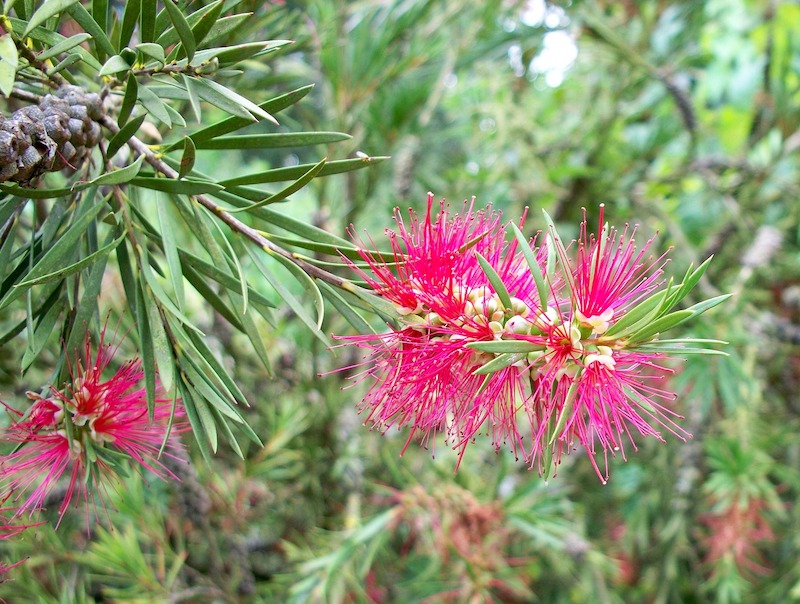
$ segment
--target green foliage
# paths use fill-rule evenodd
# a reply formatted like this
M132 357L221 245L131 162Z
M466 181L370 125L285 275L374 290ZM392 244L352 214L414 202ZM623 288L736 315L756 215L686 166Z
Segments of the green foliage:
M104 96L103 144L74 172L50 172L39 183L0 184L0 386L4 402L22 408L23 392L65 382L69 357L111 314L127 335L120 356L142 355L151 401L157 380L186 406L195 439L191 466L174 459L175 485L132 474L111 494L110 530L83 511L70 511L56 533L47 525L0 545L4 563L29 558L0 584L0 596L11 602L379 602L791 602L800 600L800 473L798 383L800 216L798 208L798 5L739 2L546 2L542 20L515 2L202 1L72 2L5 0L0 41L0 93L9 112L67 81ZM568 241L585 209L591 220L602 201L613 224L640 223L640 240L661 232L655 245L693 272L676 274L663 299L638 308L613 328L647 335L707 309L701 320L676 328L699 349L726 340L728 357L691 356L675 368L676 407L693 438L685 444L665 433L669 446L646 443L612 459L612 480L603 487L575 450L548 481L485 450L453 475L454 453L439 441L397 457L409 434L370 434L352 406L363 390L324 373L360 362L346 349L327 350L332 332L381 330L392 314L342 276L340 254L354 255L343 227L384 229L393 205L418 205L428 189L457 202L473 193L517 216L524 207L544 208ZM540 60L553 34L563 34L577 45L575 61L551 80ZM481 344L502 365L527 349L512 341ZM701 298L718 304L727 290L734 294L722 308L696 305ZM674 341L641 346L670 355ZM46 520L55 520L58 500L49 502Z

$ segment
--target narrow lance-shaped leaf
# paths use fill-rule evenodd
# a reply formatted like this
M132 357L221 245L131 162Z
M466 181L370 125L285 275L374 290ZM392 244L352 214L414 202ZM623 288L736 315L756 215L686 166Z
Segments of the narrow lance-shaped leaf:
M162 0L169 17L175 28L187 57L187 61L191 64L196 48L196 44L193 32L182 12L175 4L172 0Z
M196 143L230 133L253 123L252 116L248 115L247 117L230 117L205 127L195 132L190 135ZM259 107L265 111L272 113L276 113L296 103L307 95L313 87L313 85L309 85L284 94L259 104ZM187 82L190 81L196 83L195 79L186 77Z
M541 350L543 346L524 340L518 340L484 341L467 343L466 347L471 349L495 354L512 353L526 353Z
M247 117L242 112L252 115L255 122L258 118L267 120L275 124L278 123L272 115L248 99L221 85L214 81L201 78L196 78L196 83L198 86L198 92L201 97L208 102L232 114L242 117Z
M194 436L203 457L207 464L211 464L213 455L210 445L210 440L206 430L205 422L201 421L197 407L196 398L200 398L199 395L193 395L193 389L186 374L181 372L181 385L180 389L182 402ZM203 409L206 413L208 409Z
M222 186L229 187L240 185L246 185L289 181L300 178L316 165L314 164L304 164L295 166L276 168L265 171L219 181ZM374 157L326 161L317 175L321 177L349 172L369 167L388 159L388 156L372 156Z
M340 142L351 139L350 135L337 132L302 132L300 133L283 133L229 136L221 137L209 140L195 141L198 149L235 149L239 150L258 149L267 149L287 147L296 147Z
M72 49L88 40L92 37L87 33L82 32L65 39L49 48L38 55L39 61L45 61L55 57Z
M69 7L68 12L83 29L92 36L92 40L98 50L100 55L99 59L102 60L106 55L109 56L115 55L117 51L111 43L103 29L98 24L87 10L79 3L75 3Z
M120 51L129 45L131 38L140 16L140 12L141 0L127 0L125 4L121 27L117 30L119 34L119 38L116 46Z
M139 100L146 110L154 117L165 124L168 128L172 127L172 121L163 101L153 92L147 86L140 86L138 90L138 96Z
M48 249L30 270L27 275L28 280L36 279L53 271L66 259L70 258L81 237L83 237L90 223L95 220L96 216L105 205L103 199L90 207L88 211L75 221L71 225L52 247ZM12 288L0 302L0 308L4 308L24 292L27 288Z
M352 305L345 300L338 290L323 281L319 281L319 285L320 289L338 312L357 332L361 334L376 333L372 327L358 312Z
M148 415L151 421L154 417L155 403L156 377L156 369L152 337L149 324L148 299L146 282L139 282L137 289L137 317L136 326L138 331L141 357L144 374L147 402Z
M229 210L229 212L250 211L265 205L281 201L285 199L290 195L300 190L316 176L320 173L326 162L326 158L324 158L310 169L297 180L290 184L280 191L272 195L267 197L261 201L249 206ZM185 141L191 141L191 138L186 138Z
M503 353L472 371L473 375L487 375L504 369L510 366L524 358L525 353Z
M123 233L122 234L94 252L82 258L78 261L74 263L47 274L26 279L14 286L25 288L44 283L50 281L63 279L75 273L105 257L121 243L128 234Z
M140 155L135 161L121 169L105 173L92 180L91 184L96 186L105 185L116 185L125 183L131 181L139 173L144 159L144 155Z
M141 43L136 45L136 50L145 57L154 60L163 66L166 62L166 58L164 49L161 45L153 43Z
M252 250L252 246L246 246L247 250L254 262L256 266L273 287L281 298L289 307L297 317L301 319L317 338L321 340L326 346L330 346L330 341L320 330L315 320L308 314L303 305L289 289L284 286L282 280L273 275L261 258ZM269 250L263 250L269 253Z
M69 54L68 56L51 68L46 70L46 76L50 77L65 70L69 67L83 60L79 54ZM70 74L65 74L65 78L69 79Z
M490 264L481 254L476 252L476 257L482 270L492 286L505 309L511 309L512 307L511 299L509 293L500 277Z
M111 139L108 144L106 155L109 159L113 158L117 151L129 141L137 132L147 116L143 114L127 122Z
M178 308L182 310L185 305L185 298L183 284L183 276L182 269L177 249L177 243L175 237L177 230L170 216L166 200L156 192L155 197L155 201L163 248L169 272L169 277L172 284Z
M541 268L537 261L535 252L531 249L530 245L520 229L515 223L511 222L512 230L525 259L530 271L536 285L540 301L540 307L544 310L546 309L549 296L547 285L545 283L541 272Z
M7 34L0 37L0 91L4 96L9 97L15 83L18 58L16 46L10 35Z
M47 0L30 18L23 35L26 36L36 27L44 23L50 18L64 11L80 0Z
M185 74L181 74L182 80L188 95L188 100L196 122L201 123L201 115L200 96L193 78L189 77Z
M142 42L147 43L152 43L155 38L155 26L157 10L157 0L141 0L140 17L140 37Z
M196 149L194 143L190 137L184 137L184 149L180 164L179 174L179 178L183 179L189 174L194 166L196 157Z

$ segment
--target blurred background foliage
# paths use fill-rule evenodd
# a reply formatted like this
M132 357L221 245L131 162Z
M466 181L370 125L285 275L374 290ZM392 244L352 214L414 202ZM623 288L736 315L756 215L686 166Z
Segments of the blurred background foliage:
M454 475L455 455L440 442L433 453L412 447L399 458L406 434L368 432L354 409L361 392L330 371L355 361L348 349L331 350L280 305L273 314L277 329L262 333L274 374L270 378L248 340L197 299L186 304L252 406L242 412L265 446L242 442L244 460L223 445L208 465L193 450L194 468L177 487L129 476L108 507L114 530L95 529L89 538L78 517L1 547L14 559L30 556L0 587L7 602L721 602L788 602L800 600L800 402L800 203L800 4L775 0L631 1L290 0L234 3L254 13L218 44L292 38L269 63L250 59L225 83L256 102L314 82L310 95L281 114L281 123L292 131L340 131L353 137L324 149L215 151L198 154L195 169L219 179L358 153L393 157L366 170L314 180L279 211L344 237L349 223L380 236L394 206L422 208L426 190L457 203L473 195L515 217L530 206L532 235L541 207L574 236L584 207L591 218L603 202L612 225L639 224L642 239L655 234L679 267L716 255L700 289L703 296L732 291L737 296L693 328L693 336L729 340L728 357L696 357L674 366L677 409L694 438L686 443L642 442L639 450L611 463L611 481L603 487L580 452L569 457L556 477L545 483L523 465L478 444ZM14 350L1 349L4 400L28 388L15 368ZM351 327L330 308L321 332L346 333ZM256 272L247 279L258 292L273 293Z

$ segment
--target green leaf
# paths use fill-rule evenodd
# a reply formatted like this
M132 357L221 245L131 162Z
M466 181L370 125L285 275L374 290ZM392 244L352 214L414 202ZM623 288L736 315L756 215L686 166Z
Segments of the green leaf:
M154 117L165 124L168 128L172 128L172 121L163 101L153 92L147 86L141 86L138 90L138 99L146 110Z
M144 375L147 401L148 416L152 420L155 408L156 376L156 369L153 342L149 321L149 306L154 303L146 293L146 283L139 281L137 288L137 309L136 326L139 337L139 351L141 355Z
M241 25L252 18L252 13L243 13L220 18L214 24L204 40L205 44L209 44L235 31Z
M39 54L38 57L40 61L45 61L55 57L60 54L68 51L81 44L92 37L87 33L79 33L65 39Z
M335 132L301 132L299 133L283 133L225 136L209 140L199 141L195 140L198 149L234 149L238 150L265 149L308 146L312 145L333 143L351 139L351 136L343 133Z
M696 314L700 314L731 298L733 294L723 294L698 303L688 308L687 310L692 311Z
M100 210L105 206L105 202L102 200L89 207L85 213L80 216L66 229L64 233L41 257L29 271L25 278L30 281L50 273L65 261L71 258L75 248L88 227L95 219ZM25 292L27 288L17 287L9 290L0 302L0 308L4 308L20 295Z
M186 54L188 62L191 63L195 52L196 46L194 35L181 10L175 4L172 0L162 0L169 17L181 41L183 49Z
M138 84L135 75L131 71L128 75L126 82L125 92L118 116L117 121L120 128L124 127L130 116L131 115L138 98Z
M631 345L647 340L674 327L697 314L691 310L680 310L668 314L654 321L639 331L635 332L630 339Z
M193 195L213 193L220 191L223 187L213 182L187 179L177 180L171 178L143 177L138 177L131 181L132 185L164 192L178 194Z
M469 343L465 346L471 349L495 354L512 353L527 353L542 350L542 346L529 341L519 340L482 341Z
M145 157L141 154L135 161L121 169L105 173L92 180L90 184L97 185L116 185L129 182L136 177L140 170Z
M172 284L175 295L178 308L182 310L185 305L182 270L175 238L175 233L179 232L179 228L172 220L164 199L157 193L155 201L162 242L162 246L167 262L170 280Z
M229 212L247 211L251 211L259 207L284 200L290 195L300 190L316 176L317 176L325 165L326 159L323 159L311 168L296 181L290 184L279 192L269 196L258 202L249 206L229 210ZM187 141L192 139L186 138Z
M235 116L247 118L249 113L253 120L258 122L258 118L264 119L277 124L277 120L270 114L248 99L212 80L201 78L195 78L198 94L204 100Z
M201 274L189 265L183 266L183 274L188 281L195 289L228 323L244 334L244 327L239 318L228 306L222 299L208 284Z
M70 54L61 61L54 66L49 69L47 69L45 73L49 77L57 73L59 73L71 66L83 60L79 54L75 53L76 54Z
M529 242L516 224L511 221L511 227L515 237L528 265L530 273L533 278L536 285L539 297L541 309L545 310L548 307L549 291L542 274L541 267L537 261L535 252L531 248Z
M189 103L196 121L197 123L201 123L201 113L200 96L196 86L195 85L195 80L185 74L180 74L187 93Z
M195 58L198 65L215 58L222 64L230 64L235 63L255 57L265 53L274 51L283 46L294 43L290 40L273 40L275 41L258 42L254 42L222 47L208 49L197 52Z
M34 338L30 339L23 355L20 366L24 374L45 347L60 315L65 306L65 302L55 297L52 302L46 309L44 315L39 315L39 320L34 332Z
M487 375L506 368L521 360L525 357L525 353L502 353L473 371L472 375Z
M108 0L92 0L91 7L91 13L92 17L103 31L107 31L108 13Z
M196 144L200 141L208 140L240 129L253 123L252 116L245 117L230 117L210 125L195 132L190 135ZM309 85L292 91L264 102L258 106L263 110L272 113L276 113L296 103L307 95L313 87L313 85ZM185 78L195 83L197 80L190 78Z
M76 262L52 272L39 276L30 277L30 274L27 279L15 285L15 287L19 287L26 288L54 280L60 280L65 278L80 271L84 268L107 256L112 251L125 239L127 233L123 233L99 249Z
M123 16L119 32L119 38L117 47L120 51L128 46L132 37L134 30L139 19L141 0L127 0L125 4Z
M304 271L289 259L277 254L272 254L273 257L286 267L289 272L293 274L295 278L303 287L306 293L310 296L317 313L317 320L316 325L317 329L321 329L324 318L324 302L321 293L314 280Z
M163 65L166 63L165 51L161 45L153 43L141 43L136 45L136 50L143 55L152 59Z
M359 334L377 333L374 329L342 295L338 290L327 283L319 280L319 286L321 290L339 313Z
M30 18L27 26L22 36L28 36L31 31L36 27L44 23L50 18L61 13L79 1L80 0L47 0Z
M186 362L182 364L182 368L191 382L197 392L208 402L230 420L240 424L245 423L235 404L217 390L213 382L202 375L200 369L195 367L192 361L192 357L187 357Z
M140 38L143 43L152 43L155 38L155 28L157 8L157 0L141 0L140 21Z
M38 27L31 32L29 37L49 47L56 45L67 39L65 37L55 32L47 30L43 27ZM80 46L75 46L74 51L81 55L83 61L94 69L99 70L102 66L94 56ZM27 22L13 17L8 17L8 20L11 24L15 32L21 35L21 33L27 25Z
M670 293L678 290L680 286L669 286L664 291L655 293L629 310L605 332L604 337L620 337L624 334L630 333L633 327L639 323L646 324L655 319L658 315L659 309L663 306L663 302L668 299Z
M116 55L116 51L104 31L81 4L77 3L68 8L68 12L83 29L92 36L92 40L98 50L108 56Z
M196 158L196 149L194 143L190 137L184 137L184 149L180 165L179 174L179 178L183 179L190 173L194 166Z
M175 374L175 363L171 346L164 327L161 316L156 305L149 299L146 301L152 346L160 383L165 391L170 392L174 384Z
M505 309L511 309L512 307L510 296L505 286L500 277L489 263L480 253L476 252L476 257L482 270L488 279Z
M205 423L200 419L195 396L192 392L192 387L187 377L183 373L180 388L182 402L191 426L193 434L203 457L207 464L211 464L213 453L209 447L210 441L205 428ZM205 402L200 404L205 406ZM205 409L206 414L209 411Z
M198 45L202 43L220 17L224 7L223 0L217 0L192 14L188 19L192 24L192 32L195 40Z
M187 125L181 114L169 104L165 103L164 107L169 115L172 123L172 127L174 128L178 127L183 128Z
M6 34L0 37L0 91L4 96L9 97L15 83L18 58L16 46L10 34Z
M186 251L179 248L179 254L183 266L187 265L194 268L200 273L222 285L226 289L232 289L239 286L239 281L229 273L224 271L221 267L208 263ZM264 307L272 308L276 307L270 300L248 286L248 297L254 303Z
M111 160L118 150L127 143L138 131L147 116L143 114L127 122L109 141L106 153L106 157Z
M184 334L196 349L199 355L195 358L197 366L207 365L209 369L215 376L227 389L233 399L239 404L249 406L244 395L236 384L228 374L228 372L219 362L204 340L202 335L187 329Z
M555 255L561 265L563 281L568 293L570 299L573 299L573 293L575 289L574 279L566 249L558 233L555 225L552 219L546 211L542 210L548 226L548 233L553 250L555 251ZM547 273L551 280L555 269L554 262L548 259Z
M106 62L98 73L100 77L130 70L131 66L124 58L119 55L112 55Z
M327 346L332 344L326 335L320 331L318 323L309 315L301 301L285 286L283 280L275 276L272 272L254 250L252 246L246 246L246 250L250 255L259 270L276 291L282 300L288 305L290 309L312 332L317 338ZM318 308L318 316L320 316L322 310Z
M278 168L220 181L221 185L228 187L244 185L281 182L298 179L315 166L315 164L304 164L296 166ZM327 161L317 175L320 177L344 173L372 166L385 160L388 156L373 157Z
M104 255L95 262L88 271L88 275L82 280L83 293L73 311L72 326L69 337L64 348L67 352L75 350L81 345L85 332L85 327L91 324L93 316L98 316L98 300L106 271L108 256ZM113 234L108 234L107 243L111 238ZM124 245L119 245L116 249L124 248Z

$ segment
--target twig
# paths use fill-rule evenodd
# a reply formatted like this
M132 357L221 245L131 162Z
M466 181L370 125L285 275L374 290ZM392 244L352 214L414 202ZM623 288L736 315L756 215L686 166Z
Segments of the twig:
M268 253L284 257L296 265L307 274L342 289L352 291L358 288L351 281L320 268L302 259L297 255L277 245L266 238L257 230L240 221L228 212L221 206L206 195L199 194L193 196L198 203L213 213L233 230L250 240ZM158 172L169 178L179 180L179 173L158 157L145 143L134 136L127 141L128 146L135 152L144 156L146 161ZM114 120L106 116L99 121L103 126L115 134L120 130Z

